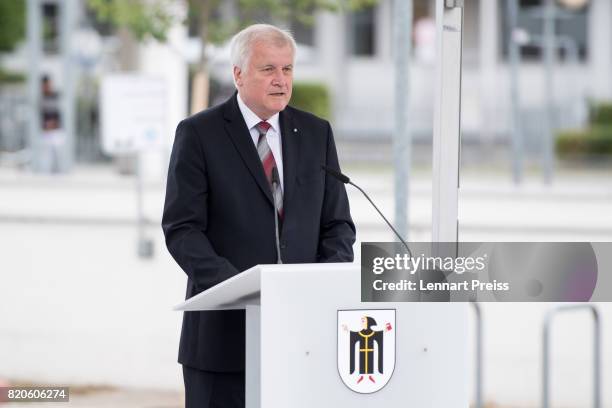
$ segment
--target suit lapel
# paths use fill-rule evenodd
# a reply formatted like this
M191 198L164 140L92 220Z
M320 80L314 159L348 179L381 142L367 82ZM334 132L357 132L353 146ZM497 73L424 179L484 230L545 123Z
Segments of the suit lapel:
M261 190L273 206L273 200L269 185L266 179L262 164L260 160L248 129L237 104L236 94L225 104L224 115L226 122L225 126L228 134L243 160L246 166Z
M290 113L288 107L284 111L280 112L280 121L282 142L283 160L284 184L283 207L286 212L292 196L296 188L296 176L299 153L300 130L296 125Z

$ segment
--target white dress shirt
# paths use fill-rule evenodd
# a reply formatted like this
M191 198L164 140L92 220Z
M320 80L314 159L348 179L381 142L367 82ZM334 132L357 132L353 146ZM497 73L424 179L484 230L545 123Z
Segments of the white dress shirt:
M276 113L267 120L266 120L271 126L266 134L266 139L274 157L278 171L281 185L281 190L284 191L283 163L282 159L281 134L279 120L279 113ZM251 136L256 149L259 138L259 132L255 126L264 119L259 118L244 102L238 93L237 99L240 110L251 135Z

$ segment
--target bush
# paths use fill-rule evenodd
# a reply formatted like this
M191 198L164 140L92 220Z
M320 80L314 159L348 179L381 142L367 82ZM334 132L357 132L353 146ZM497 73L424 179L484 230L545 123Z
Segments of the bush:
M560 157L583 156L593 156L612 155L612 125L606 126L594 126L588 129L563 131L558 134L556 140L556 150Z
M599 103L591 106L590 113L590 123L593 125L599 125L612 126L612 103L608 102L609 103Z
M290 105L299 109L307 111L325 119L329 120L331 116L331 104L329 92L325 84L321 83L304 83L294 83Z
M16 72L6 71L0 68L0 84L8 84L25 82L26 78L24 74L20 72Z

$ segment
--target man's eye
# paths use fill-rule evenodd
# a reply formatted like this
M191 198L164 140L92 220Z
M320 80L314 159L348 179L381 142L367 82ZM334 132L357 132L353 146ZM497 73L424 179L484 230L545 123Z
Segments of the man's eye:
M284 67L284 72L285 72L287 73L292 71L292 68L290 67L286 67L285 69Z
M271 72L273 69L271 67L267 67L263 69L265 70L263 71L267 72Z

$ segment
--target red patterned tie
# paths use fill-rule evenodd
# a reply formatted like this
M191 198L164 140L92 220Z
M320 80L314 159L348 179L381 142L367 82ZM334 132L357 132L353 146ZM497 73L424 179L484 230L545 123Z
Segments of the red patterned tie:
M261 121L255 126L259 133L259 137L257 147L258 154L263 166L266 177L272 191L274 200L278 209L280 218L283 218L283 196L280 184L275 189L272 182L272 170L276 165L275 159L266 139L266 134L272 125L265 121Z

